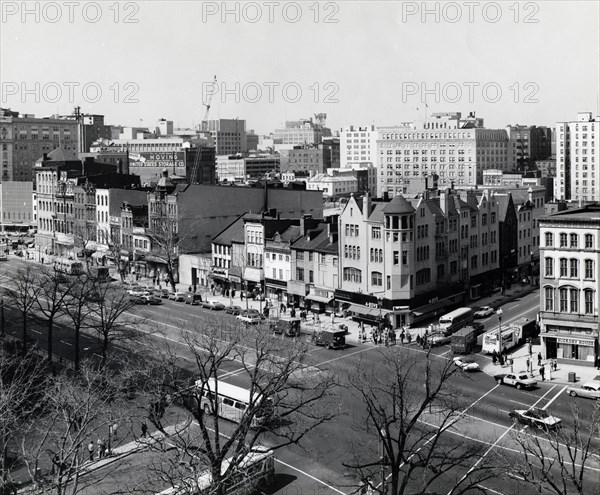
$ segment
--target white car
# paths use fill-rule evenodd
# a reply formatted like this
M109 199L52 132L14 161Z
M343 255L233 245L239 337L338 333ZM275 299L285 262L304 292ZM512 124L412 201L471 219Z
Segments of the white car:
M600 401L600 381L596 380L594 381L585 383L579 387L568 387L567 392L570 396L574 397L578 397L591 398Z
M241 321L247 324L253 324L253 325L261 323L262 319L259 313L251 310L243 310L236 318Z
M470 361L462 357L454 357L453 360L455 365L461 368L462 370L467 371L478 371L481 369L480 368L479 364L473 361Z
M526 410L514 410L509 413L509 417L516 423L520 423L524 425L545 430L557 429L561 427L561 419L555 417L545 410L540 408L533 408Z
M485 318L493 314L494 313L494 309L489 306L481 306L474 314L475 318Z
M169 295L168 299L173 301L180 302L184 302L185 300L186 293L184 292L170 292Z
M127 291L130 296L134 297L138 297L150 295L150 293L146 290L142 288L133 288Z

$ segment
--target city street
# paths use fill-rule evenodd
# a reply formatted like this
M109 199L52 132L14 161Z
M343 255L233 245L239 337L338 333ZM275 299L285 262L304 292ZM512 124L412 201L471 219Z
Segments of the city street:
M515 465L520 462L516 441L517 434L537 435L544 440L544 434L513 423L509 416L510 410L537 407L546 409L561 420L566 431L572 431L575 404L579 409L585 427L589 427L594 401L572 398L566 394L564 385L542 383L530 392L495 383L493 377L480 373L459 373L450 380L461 410L448 430L447 442L457 448L465 448L469 445L485 445L485 458ZM273 493L352 493L358 482L355 474L341 464L349 459L354 444L367 451L378 452L379 439L359 426L365 421L363 409L357 405L348 387L339 388L339 413L333 421L313 432L303 440L303 449L293 446L276 452L279 489ZM142 334L135 342L141 346L158 347L167 342L177 350L182 368L193 370L193 363L185 360L191 357L188 349L181 341L185 332L199 332L203 325L220 325L225 340L228 325L238 324L234 317L221 312L212 312L199 306L189 306L182 303L165 300L160 306L134 306L127 315ZM348 374L357 369L378 369L383 350L369 342L362 344L350 341L344 350L329 350L316 346L310 350L310 359L306 366L306 372L330 371L346 386ZM503 325L523 316L534 319L539 305L539 293L534 292L503 306ZM62 320L55 328L55 353L65 360L73 359L73 336L68 324ZM525 493L518 479L504 477L486 480L485 487L491 493L505 494ZM240 374L241 366L232 359L220 369L222 378L234 384L247 385L245 377ZM392 350L400 360L416 356L425 358L426 351L412 343L394 346ZM6 333L20 338L21 327L12 323L18 320L16 312L5 303ZM12 258L3 266L2 286L10 287L9 277L27 262ZM46 342L44 324L35 324L28 327L29 336L43 349ZM478 465L476 461L471 465L457 468L443 478L448 483L455 483ZM97 340L92 336L83 335L81 342L83 355L90 356L98 352ZM439 417L434 411L421 419L422 429L433 431L439 427ZM131 476L124 463L100 483L120 483L119 476ZM442 346L432 350L435 360L451 360L450 346ZM587 466L585 475L592 481L600 475L600 467L597 461ZM486 331L497 327L498 319L495 314L483 320ZM127 461L143 467L145 457L142 452ZM481 367L489 363L490 356L476 355ZM524 363L514 363L517 370ZM269 446L268 436L264 443Z

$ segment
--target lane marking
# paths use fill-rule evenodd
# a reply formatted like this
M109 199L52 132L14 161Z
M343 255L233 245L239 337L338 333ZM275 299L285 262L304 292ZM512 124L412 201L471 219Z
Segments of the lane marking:
M68 342L62 341L64 340L59 340L59 342L68 346L73 346L73 344Z
M342 495L346 495L345 493L317 478L285 462L275 458L275 461L306 476L311 479L319 483L333 491Z

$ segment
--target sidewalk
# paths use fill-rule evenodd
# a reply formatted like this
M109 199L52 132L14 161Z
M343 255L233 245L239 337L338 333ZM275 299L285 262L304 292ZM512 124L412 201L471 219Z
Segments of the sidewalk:
M557 371L550 370L550 359L542 359L542 363L545 368L545 382L552 384L560 384L578 386L595 379L600 380L600 371L594 367L588 366L581 366L561 363L557 363ZM508 355L508 359L512 358L514 362L512 368L514 372L526 372L527 366L526 362L529 357L527 345L524 345L513 353ZM482 367L482 371L489 375L503 374L511 372L511 365L506 365L502 366L492 363L491 357L485 355L485 359L489 359L490 363ZM542 383L542 381L539 371L537 356L541 349L541 345L533 345L532 350L533 372L527 373L532 377ZM569 373L576 373L576 383L568 381Z

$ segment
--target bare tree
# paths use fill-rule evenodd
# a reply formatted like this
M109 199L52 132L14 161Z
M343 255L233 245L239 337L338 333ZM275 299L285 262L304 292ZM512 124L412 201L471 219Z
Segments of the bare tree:
M547 432L542 436L532 434L527 429L514 434L520 453L512 472L526 483L536 493L552 493L558 495L567 495L571 493L584 494L600 494L600 486L598 482L597 461L600 456L600 406L597 400L592 413L583 413L575 403L572 407L573 429L562 428Z
M40 401L43 406L41 414L23 423L20 428L19 436L21 451L29 478L34 488L42 492L62 495L79 493L91 483L97 483L97 475L93 480L82 476L89 465L91 461L87 445L97 438L104 438L110 427L116 421L124 421L128 414L127 405L114 395L116 388L106 384L119 380L107 367L97 370L83 365L78 375L71 376L65 372L51 378Z
M135 305L128 294L112 287L107 283L100 280L95 280L93 285L92 292L94 296L94 300L92 303L91 316L94 321L92 325L98 336L102 350L102 365L106 364L108 357L109 347L113 342L130 338L132 331L130 327L133 322L125 318L126 312Z
M45 372L38 357L33 354L27 354L25 358L12 355L9 349L0 348L0 487L12 486L11 471L16 462L16 454L18 446L16 442L20 426L39 410L39 399L45 387Z
M54 324L57 317L63 313L65 300L73 287L78 283L77 277L67 277L51 268L42 268L38 278L39 288L36 299L36 307L41 313L45 319L47 324L47 345L48 359L51 364L53 355Z
M27 325L28 319L31 315L36 304L40 290L36 268L29 264L28 266L19 270L13 280L14 289L6 291L7 297L10 303L15 306L21 315L22 323L22 356L27 355L28 347Z
M81 330L91 325L91 317L92 306L99 296L95 288L94 280L85 275L78 278L74 284L70 287L70 291L64 301L64 312L68 317L73 326L75 343L74 344L75 349L74 364L76 370L79 370L80 362L80 342Z
M162 365L153 369L148 379L148 418L164 436L164 440L155 442L153 448L162 450L164 457L154 468L158 478L175 486L193 486L198 477L207 472L212 473L214 495L225 495L227 484L238 470L246 454L263 439L268 439L271 448L276 449L292 444L300 445L305 436L337 415L339 411L335 380L326 372L307 373L306 359L308 355L307 343L299 340L292 342L274 338L267 328L248 329L235 325L223 325L222 321L203 324L184 336L186 357L194 363L192 376L182 371L182 351L164 353ZM218 379L224 366L233 361L238 365L236 376L247 383L250 398L235 424L223 429L219 418ZM167 453L174 445L178 453L177 461L167 462ZM166 417L179 426L169 430L166 425Z
M177 218L170 214L165 213L151 218L150 227L148 233L150 238L151 254L159 259L163 260L169 283L173 292L176 291L175 275L177 274L177 265L180 252L180 245L184 242L185 235L181 236L178 230L178 222Z
M349 383L357 403L363 406L355 416L357 430L376 440L370 444L350 442L349 457L343 461L343 465L356 471L363 485L367 485L377 493L396 495L438 493L436 489L444 485L444 479L456 468L470 468L482 453L482 446L471 446L467 450L461 445L445 441L451 436L449 431L462 408L458 400L460 392L452 389L450 379L458 370L451 361L430 354L408 353L398 354L398 349L380 349L377 368L362 362L349 377ZM495 474L482 462L452 487L445 486L443 493L459 494L467 492L475 493L479 484ZM435 417L435 428L426 427Z

